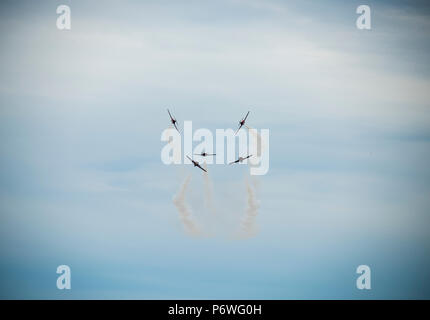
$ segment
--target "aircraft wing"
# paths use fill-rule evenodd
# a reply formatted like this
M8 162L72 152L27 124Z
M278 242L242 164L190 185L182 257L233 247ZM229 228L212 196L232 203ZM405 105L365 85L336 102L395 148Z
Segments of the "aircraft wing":
M180 133L179 129L177 128L176 123L173 123L174 126L179 133Z
M173 118L171 114L170 113L169 109L167 109L169 115L171 119L172 121L173 119Z
M250 112L249 110L244 119L245 122Z
M202 170L206 172L208 172L198 164L197 163L197 167L198 167Z
M239 130L240 130L242 126L241 124L237 130L236 129L235 136Z

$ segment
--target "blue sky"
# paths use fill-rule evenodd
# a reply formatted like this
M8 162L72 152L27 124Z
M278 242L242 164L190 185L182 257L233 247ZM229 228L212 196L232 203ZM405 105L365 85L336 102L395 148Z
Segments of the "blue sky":
M429 6L421 1L371 1L372 30L357 30L355 10L361 1L197 1L100 1L2 1L0 5L0 145L0 239L0 298L32 298L231 299L319 299L430 298L429 224L430 220L430 69L429 58L430 32ZM233 128L243 113L250 109L249 125L270 130L270 171L258 179L260 208L256 220L259 232L254 238L237 239L229 235L240 220L246 205L245 167L209 166L220 221L209 221L202 200L202 174L189 166L165 166L160 162L161 134L168 124L166 106L172 109L179 121L192 120L194 128ZM192 175L188 201L195 219L203 224L213 223L219 232L214 237L192 238L185 233L171 199L188 173ZM372 290L362 292L355 287L357 265L368 264L372 271ZM56 6L68 3L72 12L72 31L56 30ZM72 269L72 290L56 290L56 268L65 263Z

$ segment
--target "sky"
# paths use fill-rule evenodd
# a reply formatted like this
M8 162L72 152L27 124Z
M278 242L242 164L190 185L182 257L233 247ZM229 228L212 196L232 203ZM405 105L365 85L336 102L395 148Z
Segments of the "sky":
M166 1L96 1L70 0L37 2L20 0L0 2L0 247L0 299L430 299L430 63L430 6L424 1L280 1L276 0ZM184 121L193 120L193 128L235 129L240 118L250 109L248 124L253 128L270 130L270 169L265 176L249 177L247 166L207 165L213 189L214 216L205 205L203 172L188 165L164 165L161 160L161 132L170 125L166 107L173 112L181 129ZM187 176L191 176L186 198L192 217L208 233L202 236L187 235L173 200ZM247 183L254 183L259 210L255 218L256 234L243 238L235 234L247 207ZM71 7L71 30L58 30L56 8L63 3ZM371 30L358 30L356 8L363 3L371 7ZM57 266L68 265L71 269L71 290L57 290ZM357 266L370 266L372 290L357 290Z

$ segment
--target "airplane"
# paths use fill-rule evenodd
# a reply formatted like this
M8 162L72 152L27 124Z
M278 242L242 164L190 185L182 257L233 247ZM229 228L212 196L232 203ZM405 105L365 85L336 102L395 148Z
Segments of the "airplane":
M228 164L230 165L235 163L239 163L239 162L241 163L245 160L251 157L253 155L247 155L249 156L242 158L244 157L238 157L240 158L235 161L230 163Z
M213 156L217 154L209 154L205 152L201 152L200 154L193 154L195 155L199 155L204 157L209 156Z
M249 110L248 112L244 118L240 121L239 122L239 127L235 133L236 136L237 133L245 123L246 120L249 114Z
M198 167L202 170L206 172L207 172L205 169L200 166L198 162L193 160L188 156L186 157L193 163L194 167Z
M171 122L179 133L180 133L180 132L177 127L176 124L177 120L173 118L171 114L170 113L169 109L166 110L168 111L171 121Z

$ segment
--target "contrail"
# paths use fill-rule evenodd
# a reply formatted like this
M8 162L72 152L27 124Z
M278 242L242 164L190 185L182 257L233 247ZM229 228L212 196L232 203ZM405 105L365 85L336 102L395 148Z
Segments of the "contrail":
M259 202L256 198L256 194L253 188L248 179L246 179L247 201L247 206L245 215L241 223L242 231L244 232L244 236L250 237L256 234L255 218L257 215L259 207Z
M190 210L187 205L185 201L185 197L186 193L191 177L189 174L186 178L179 191L173 198L173 202L179 213L179 216L186 232L191 235L196 236L201 235L201 231L195 223L192 218Z

